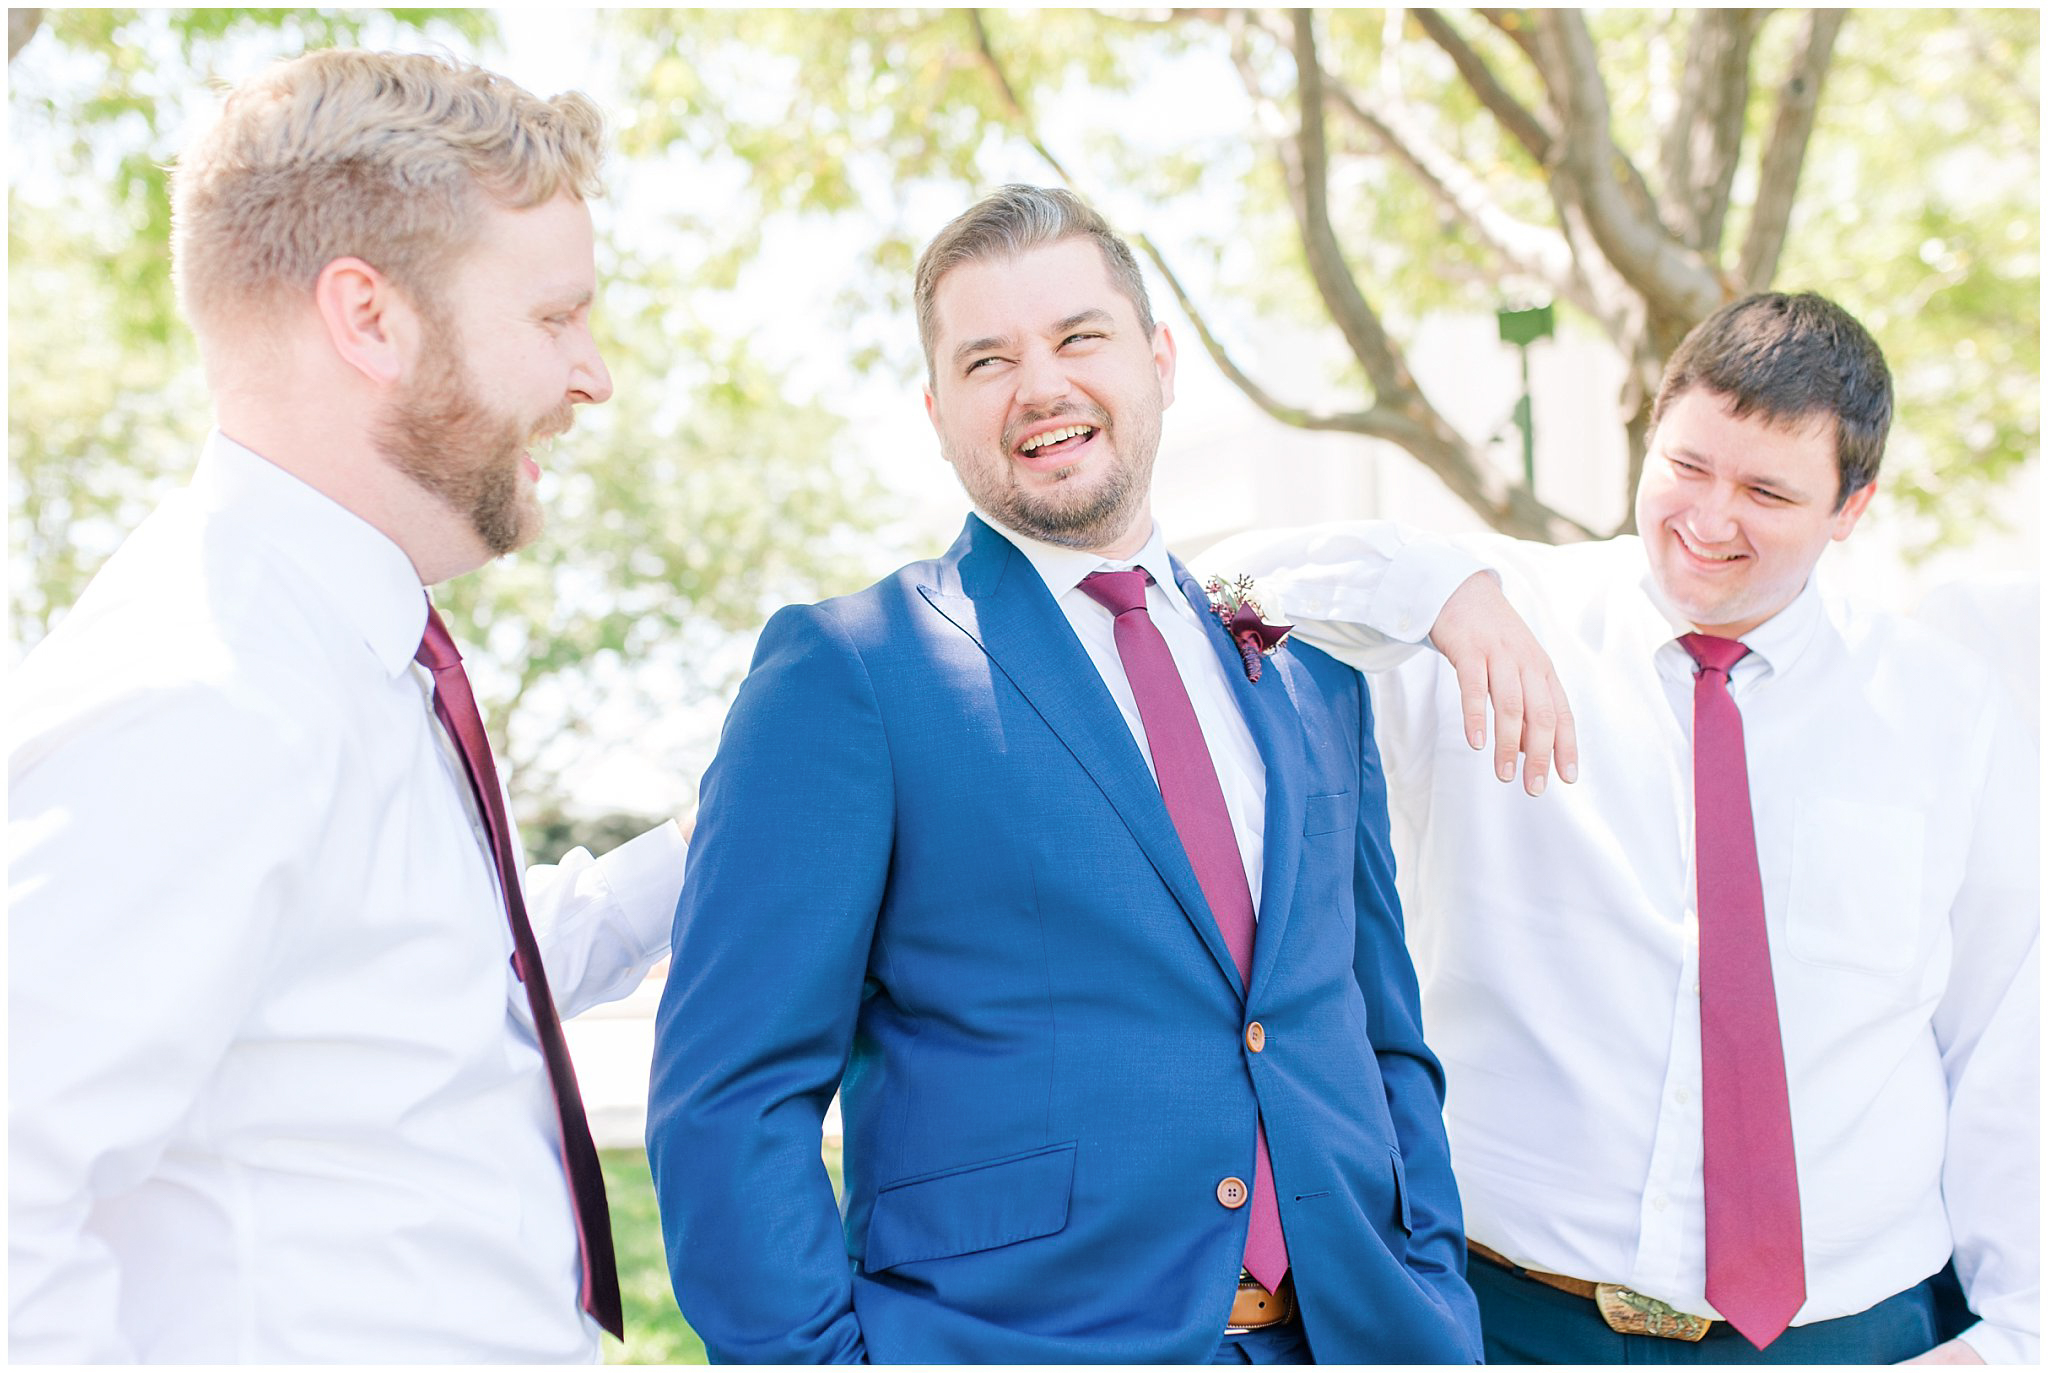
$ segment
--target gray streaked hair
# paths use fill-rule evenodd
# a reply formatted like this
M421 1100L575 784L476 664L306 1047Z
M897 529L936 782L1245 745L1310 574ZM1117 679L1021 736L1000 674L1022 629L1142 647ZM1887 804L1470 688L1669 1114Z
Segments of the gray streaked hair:
M935 380L935 295L940 280L955 267L971 262L1014 257L1035 248L1077 237L1093 239L1102 254L1110 281L1132 304L1148 338L1154 330L1154 320L1141 270L1129 245L1112 230L1105 219L1076 195L1064 189L1010 183L986 197L946 225L925 248L916 267L914 299L921 344L927 361L928 379Z

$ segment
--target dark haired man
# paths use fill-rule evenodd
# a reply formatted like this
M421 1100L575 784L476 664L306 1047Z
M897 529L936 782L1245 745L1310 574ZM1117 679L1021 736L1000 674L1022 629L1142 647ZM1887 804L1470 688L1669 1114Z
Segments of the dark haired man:
M1937 1344L1928 1280L1951 1255L1980 1321L1929 1359L2035 1362L2038 1354L2038 893L2034 751L1987 670L1907 624L1824 598L1811 575L1826 546L1848 536L1868 506L1891 417L1891 381L1878 346L1852 317L1819 296L1760 295L1731 304L1697 327L1669 362L1635 506L1639 536L1558 548L1489 537L1446 546L1366 524L1234 540L1214 555L1275 585L1299 633L1373 675L1376 716L1425 1007L1450 1083L1447 1114L1490 1360L1580 1362L1891 1362ZM1457 766L1458 694L1447 660L1418 650L1422 626L1503 615L1511 603L1545 644L1573 701L1585 771L1576 786L1528 803Z
M781 611L766 628L702 789L702 809L656 1038L648 1143L678 1301L715 1359L759 1362L1473 1362L1480 1348L1440 1115L1441 1078L1423 1039L1386 856L1384 801L1362 679L1318 651L1287 647L1249 665L1152 520L1148 499L1163 410L1174 394L1174 340L1152 319L1130 249L1070 193L1010 186L947 225L921 259L915 295L931 377L924 399L942 447L977 509L953 548L854 595ZM819 1158L820 1122L840 1088L847 1136L843 1211Z

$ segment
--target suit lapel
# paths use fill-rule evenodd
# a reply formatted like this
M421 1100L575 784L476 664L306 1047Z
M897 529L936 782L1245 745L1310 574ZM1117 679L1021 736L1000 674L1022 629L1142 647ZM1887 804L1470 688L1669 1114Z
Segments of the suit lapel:
M1203 621L1265 766L1264 850L1251 983L1253 996L1262 989L1277 958L1289 920L1301 855L1301 838L1306 808L1304 731L1293 697L1295 664L1284 650L1267 658L1258 683L1249 681L1240 652L1215 615L1203 614ZM1198 610L1208 606L1207 592L1176 560L1175 572L1184 593Z
M1180 842L1155 781L1123 717L1044 582L1020 552L977 518L972 517L956 546L959 589L919 586L920 595L937 611L981 647L1098 786L1181 907L1223 973L1242 994L1234 964Z

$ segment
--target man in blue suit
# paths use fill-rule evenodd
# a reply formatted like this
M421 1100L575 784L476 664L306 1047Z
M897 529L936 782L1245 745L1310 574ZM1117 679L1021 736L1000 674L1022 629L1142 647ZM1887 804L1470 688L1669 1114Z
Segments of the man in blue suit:
M850 597L783 610L768 624L708 774L657 1028L648 1142L678 1302L716 1360L776 1362L1476 1362L1480 1346L1441 1114L1443 1075L1424 1041L1388 851L1385 795L1362 678L1317 650L1290 643L1266 657L1233 641L1203 588L1166 554L1148 490L1176 356L1127 246L1071 194L1009 186L946 226L921 259L916 289L931 421L977 510L953 548ZM839 1090L847 1139L843 1219L819 1156L821 1120Z

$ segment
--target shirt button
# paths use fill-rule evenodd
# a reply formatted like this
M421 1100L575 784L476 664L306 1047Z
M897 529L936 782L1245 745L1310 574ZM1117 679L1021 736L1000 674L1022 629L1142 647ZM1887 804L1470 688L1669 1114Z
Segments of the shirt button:
M1218 1201L1226 1208L1234 1210L1242 1207L1249 1198L1249 1189L1242 1179L1233 1176L1224 1178L1217 1186L1216 1193Z
M1661 1213L1668 1208L1668 1200L1666 1196L1660 1193L1654 1195L1651 1199L1652 1210Z
M1674 1099L1677 1104L1682 1105L1686 1105L1690 1103L1691 1099L1691 1093L1686 1088L1680 1087L1674 1093Z
M1245 1033L1245 1043L1250 1052L1256 1054L1261 1053L1266 1043L1266 1033L1261 1022L1253 1021L1247 1027Z

